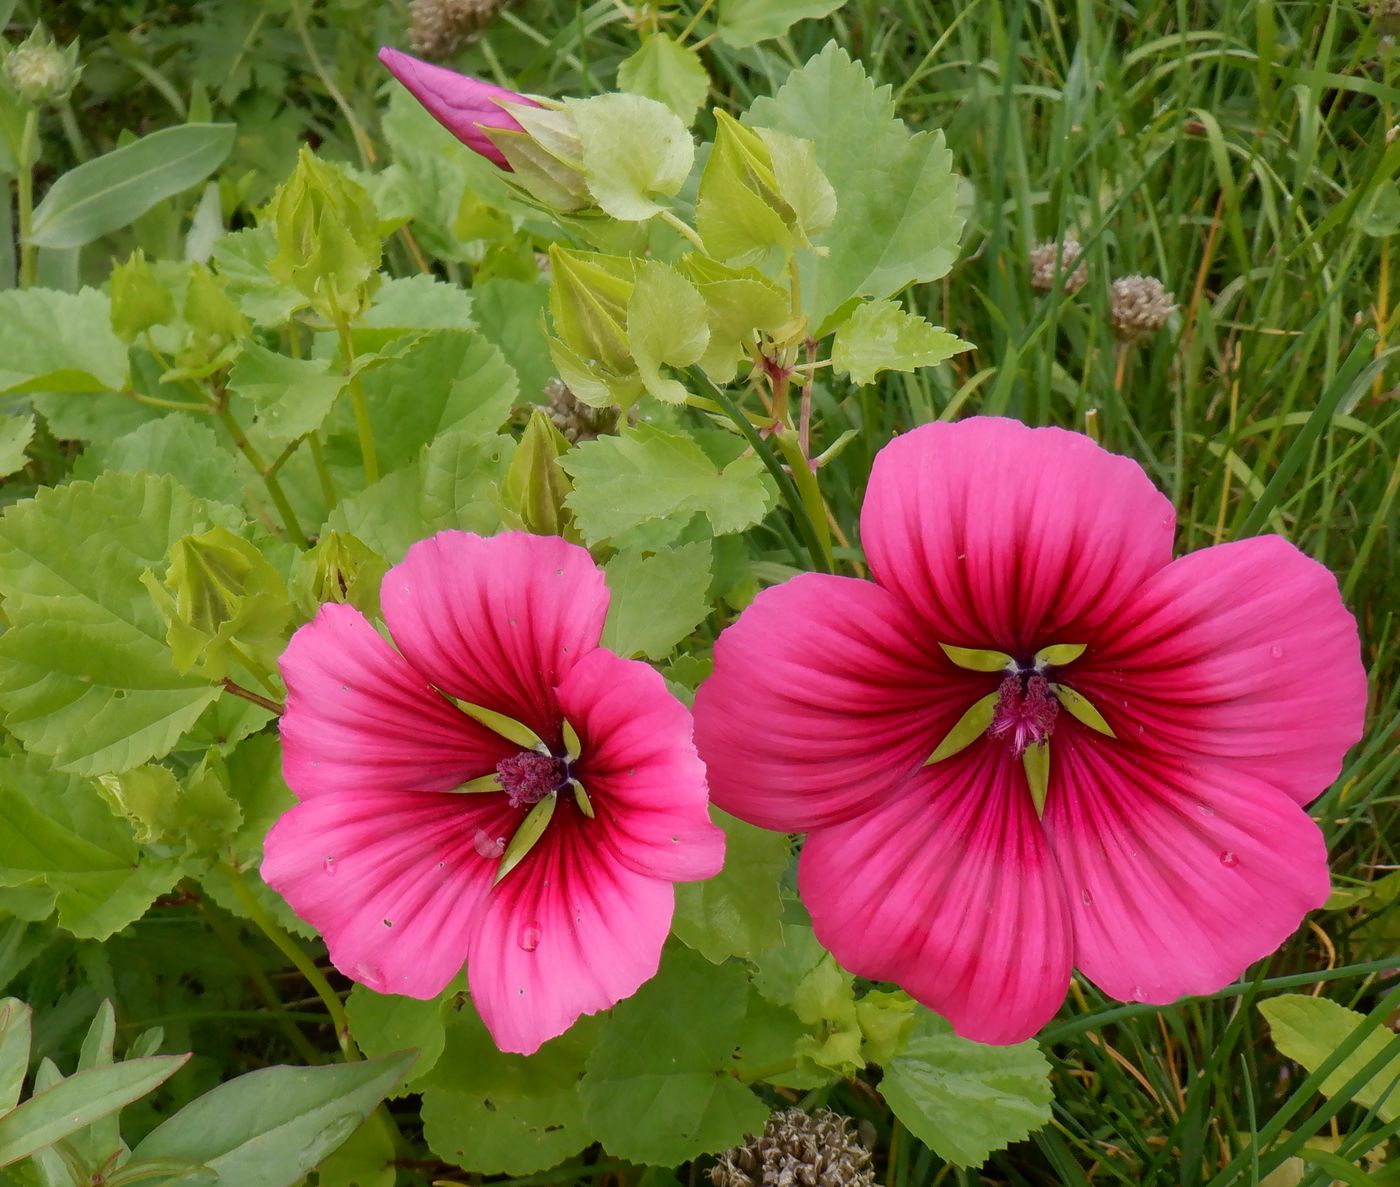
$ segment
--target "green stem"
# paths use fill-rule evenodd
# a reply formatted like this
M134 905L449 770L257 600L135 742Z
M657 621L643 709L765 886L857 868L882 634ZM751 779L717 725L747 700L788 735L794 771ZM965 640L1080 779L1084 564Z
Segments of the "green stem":
M372 485L379 480L379 472L372 427L365 395L358 375L354 370L355 352L350 328L343 315L338 315L336 321L344 362L345 373L349 380L349 387L367 484Z
M275 472L251 443L226 405L218 408L218 415L228 431L235 445L259 473L281 517L287 533L299 547L305 547L307 539Z
M320 484L323 497L325 499L327 512L335 508L338 502L338 493L332 476L328 468L318 432L312 432L308 437L311 453Z
M123 390L122 394L127 398L137 403L152 407L172 410L193 412L203 414L211 414L214 410L213 405L206 403L199 404L188 402L174 401L156 397L152 397L128 388Z
M699 366L692 366L687 370L704 391L707 397L717 403L748 441L774 480L799 530L815 571L830 572L820 541L820 537L808 513L807 508L793 480L768 444L756 430L729 394L717 386Z
M220 863L220 868L228 880L236 897L250 918L303 976L324 1004L335 1028L337 1039L345 1059L350 1062L361 1057L350 1035L348 1018L342 1002L323 974L307 954L264 908L248 885L242 873L227 863Z
M704 245L697 232L671 211L663 208L659 216L662 221L675 230L690 242L695 248L703 253L705 249Z
M21 137L17 163L18 234L20 254L19 271L19 288L33 287L35 281L35 249L30 240L33 216L33 167L37 158L38 118L37 109L31 108L26 114Z

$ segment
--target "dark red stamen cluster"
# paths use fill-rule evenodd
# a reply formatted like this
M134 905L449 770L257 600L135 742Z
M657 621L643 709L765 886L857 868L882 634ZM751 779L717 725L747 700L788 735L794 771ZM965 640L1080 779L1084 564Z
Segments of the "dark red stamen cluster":
M1017 673L1006 677L1000 685L993 720L988 730L989 736L1008 739L1013 754L1019 756L1031 745L1047 741L1059 710L1059 703L1045 678L1038 674Z
M568 780L568 770L564 760L550 755L529 751L523 751L499 762L496 768L502 788L507 794L512 807L533 805L548 795L559 790Z

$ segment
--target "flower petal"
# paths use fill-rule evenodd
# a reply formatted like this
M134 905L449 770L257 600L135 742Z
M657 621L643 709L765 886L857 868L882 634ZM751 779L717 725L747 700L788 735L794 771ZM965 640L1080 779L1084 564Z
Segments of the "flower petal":
M583 746L581 759L573 768L593 801L599 827L619 860L637 873L674 881L707 879L720 871L724 856L724 833L710 821L704 768L692 744L690 712L668 691L661 676L647 665L599 648L581 659L558 690L564 717L577 729Z
M1343 605L1334 575L1278 536L1265 536L1208 548L1182 557L1148 580L1138 595L1109 623L1082 664L1068 670L1067 678L1102 709L1119 736L1145 746L1216 759L1283 789L1301 804L1311 801L1335 780L1347 749L1361 737L1368 690L1355 620Z
M559 538L509 532L489 538L449 530L412 545L404 561L387 572L381 587L381 608L393 639L413 665L447 694L522 721L554 747L562 743L555 690L578 660L598 645L610 598L602 574L586 551Z
M279 662L289 692L280 722L285 780L300 798L351 790L443 791L492 770L499 761L518 749L457 710L383 640L362 614L348 605L324 605L314 620L297 631Z
M1167 1003L1184 995L1214 992L1232 981L1251 963L1273 951L1299 926L1306 912L1323 904L1329 889L1324 838L1314 821L1283 793L1243 773L1216 764L1184 765L1166 756L1145 756L1072 723L1057 730L1051 749L1053 768L1045 823L1062 875L1074 924L1075 964L1104 992L1122 1000Z
M548 1039L564 1032L582 1015L598 1012L631 995L656 972L675 904L672 883L638 874L615 861L607 846L597 844L598 831L563 798L551 827L524 863L497 886L479 916L469 945L468 976L473 1002L500 1049L529 1055Z
M498 862L475 838L509 836L520 813L502 796L455 796L432 793L352 791L310 799L291 808L266 836L262 876L325 939L333 964L347 976L375 990L426 999L439 993L460 969L467 953L473 917L493 878Z
M961 1036L984 1042L1013 1043L1033 1035L1059 1008L1069 983L1071 947L1069 919L1057 870L1032 806L1021 766L1002 744L982 740L953 758L922 770L877 808L852 821L816 831L807 838L799 863L799 887L817 936L843 966L860 976L897 982L913 996L946 1017Z
M521 125L501 106L502 100L539 107L534 100L508 90L421 60L386 46L379 51L379 59L438 122L469 148L506 170L511 168L500 151L485 134L484 128L519 130Z
M893 597L871 582L807 573L761 593L716 643L714 672L700 688L695 705L695 743L708 769L712 800L724 810L762 827L804 831L852 818L881 800L929 755L974 701L997 686L994 676L957 670L929 637L926 628Z
M1007 418L975 417L956 424L930 423L894 439L876 457L862 512L862 538L876 581L902 598L931 625L939 641L959 646L1009 651L1024 659L1045 645L1088 643L1096 625L1132 596L1142 581L1170 561L1175 517L1171 503L1157 491L1135 461L1106 452L1085 436L1055 428L1030 428Z

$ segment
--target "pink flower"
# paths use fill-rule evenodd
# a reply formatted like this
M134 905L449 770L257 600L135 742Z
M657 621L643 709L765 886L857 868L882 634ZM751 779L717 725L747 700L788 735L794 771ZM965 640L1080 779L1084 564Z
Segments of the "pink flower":
M379 50L379 59L438 122L468 147L507 172L512 168L487 134L486 129L522 130L519 123L501 103L508 102L535 107L540 104L525 96L429 63L389 47Z
M1283 941L1329 893L1324 837L1302 807L1329 785L1361 730L1367 691L1356 629L1330 573L1278 536L1242 540L1172 559L1174 510L1136 465L1071 432L982 418L925 426L896 439L876 457L861 522L874 582L807 574L761 594L717 643L715 671L696 699L696 736L718 806L765 828L808 831L798 881L819 938L851 972L900 984L972 1039L1009 1044L1035 1033L1060 1007L1073 966L1112 997L1158 1004L1220 988Z
M382 608L396 652L356 609L330 604L294 636L280 662L289 693L281 722L285 778L300 800L268 833L262 875L324 939L337 969L377 991L428 999L443 990L465 963L474 1004L501 1049L528 1054L578 1019L627 997L655 973L674 909L673 882L708 878L723 864L723 834L709 821L704 773L692 745L690 716L653 669L598 646L609 599L602 574L584 550L556 538L509 533L487 539L457 531L418 542L382 582ZM477 720L483 708L514 720L542 739L541 750L513 742ZM544 816L544 831L515 868L508 868L522 822Z

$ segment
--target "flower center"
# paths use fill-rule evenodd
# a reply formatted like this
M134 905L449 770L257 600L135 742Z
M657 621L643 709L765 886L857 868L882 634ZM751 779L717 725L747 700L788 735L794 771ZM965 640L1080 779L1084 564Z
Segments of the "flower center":
M569 781L569 767L565 760L554 756L533 751L523 751L500 761L496 767L501 787L508 796L511 807L534 805L547 796L562 789Z
M1021 756L1029 746L1046 742L1051 735L1060 704L1045 677L1033 669L1008 675L1000 684L991 722L987 732L990 737L1006 739L1014 755Z

